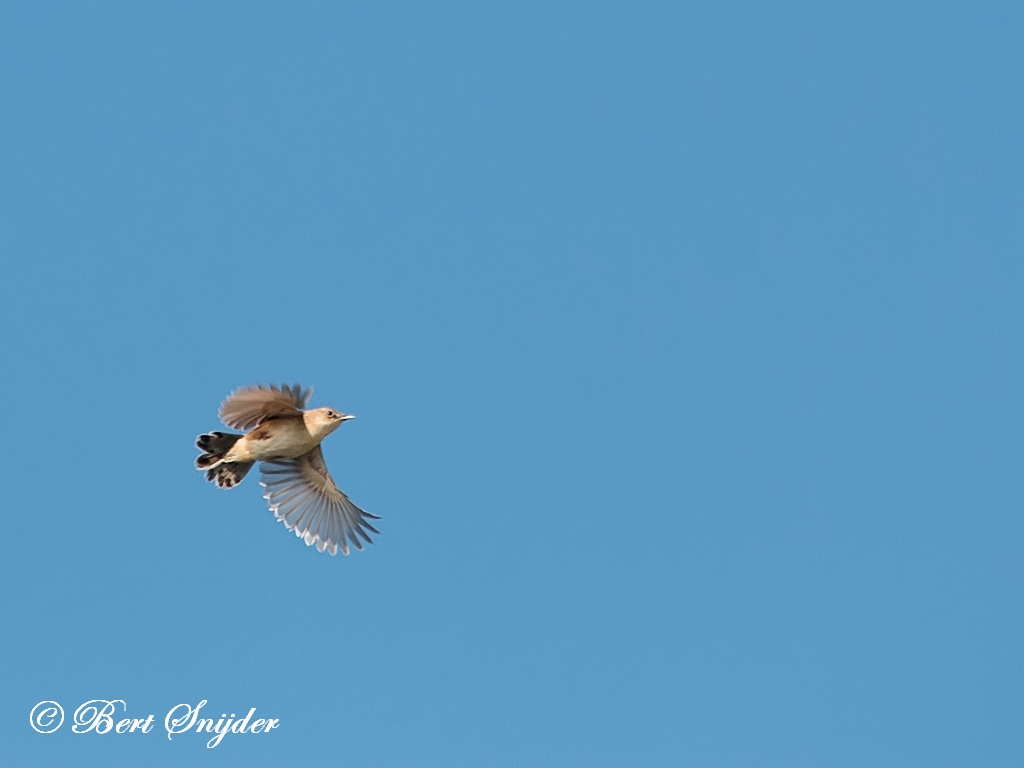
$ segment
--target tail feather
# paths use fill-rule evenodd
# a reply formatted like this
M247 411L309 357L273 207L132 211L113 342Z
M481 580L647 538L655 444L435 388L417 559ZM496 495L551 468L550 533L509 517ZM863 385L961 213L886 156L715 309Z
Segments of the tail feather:
M196 441L197 447L205 453L212 454L226 454L243 435L237 434L218 432L212 432L207 434L199 435Z
M208 481L215 482L218 487L226 489L230 489L242 481L255 462L231 462L221 463L207 470L206 477Z
M195 459L195 466L199 469L207 469L206 476L209 481L214 482L221 488L230 488L242 481L254 462L224 462L224 457L243 435L219 432L213 432L197 436L196 444L198 448L205 452Z
M223 454L213 454L205 453L196 458L195 465L197 469L206 469L220 462L223 458Z

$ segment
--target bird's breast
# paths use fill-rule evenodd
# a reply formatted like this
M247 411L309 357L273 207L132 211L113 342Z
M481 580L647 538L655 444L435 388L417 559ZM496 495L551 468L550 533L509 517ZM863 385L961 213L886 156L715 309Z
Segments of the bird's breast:
M294 458L304 454L316 446L318 441L307 430L303 421L299 419L279 419L265 422L254 429L236 444L247 461L263 461L284 458Z

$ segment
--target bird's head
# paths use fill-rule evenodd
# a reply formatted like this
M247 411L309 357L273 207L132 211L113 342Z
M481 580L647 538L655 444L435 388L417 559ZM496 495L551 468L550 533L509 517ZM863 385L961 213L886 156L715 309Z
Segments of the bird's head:
M345 414L330 408L320 408L307 411L302 415L310 432L321 439L334 431L345 421L356 417L349 414Z

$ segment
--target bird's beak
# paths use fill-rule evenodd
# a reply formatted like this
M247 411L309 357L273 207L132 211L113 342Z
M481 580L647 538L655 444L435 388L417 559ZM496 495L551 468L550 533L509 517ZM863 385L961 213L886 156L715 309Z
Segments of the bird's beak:
M349 420L355 418L355 415L349 414L342 414L340 418L341 421Z

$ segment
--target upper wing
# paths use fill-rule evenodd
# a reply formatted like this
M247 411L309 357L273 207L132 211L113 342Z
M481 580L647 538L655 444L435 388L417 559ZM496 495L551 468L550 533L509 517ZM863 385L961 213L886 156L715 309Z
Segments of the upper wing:
M300 385L265 386L260 384L254 387L246 387L233 392L221 405L219 416L228 427L245 430L252 428L265 419L277 416L295 416L300 414L312 392L311 388L304 391Z
M368 543L373 543L364 529L379 533L367 520L380 518L358 508L337 488L325 465L320 445L296 459L283 459L261 463L261 483L266 489L264 496L268 501L270 509L285 526L304 539L307 545L316 544L318 551L328 550L334 556L340 549L345 555L349 554L349 540L358 551L364 549L360 536Z

